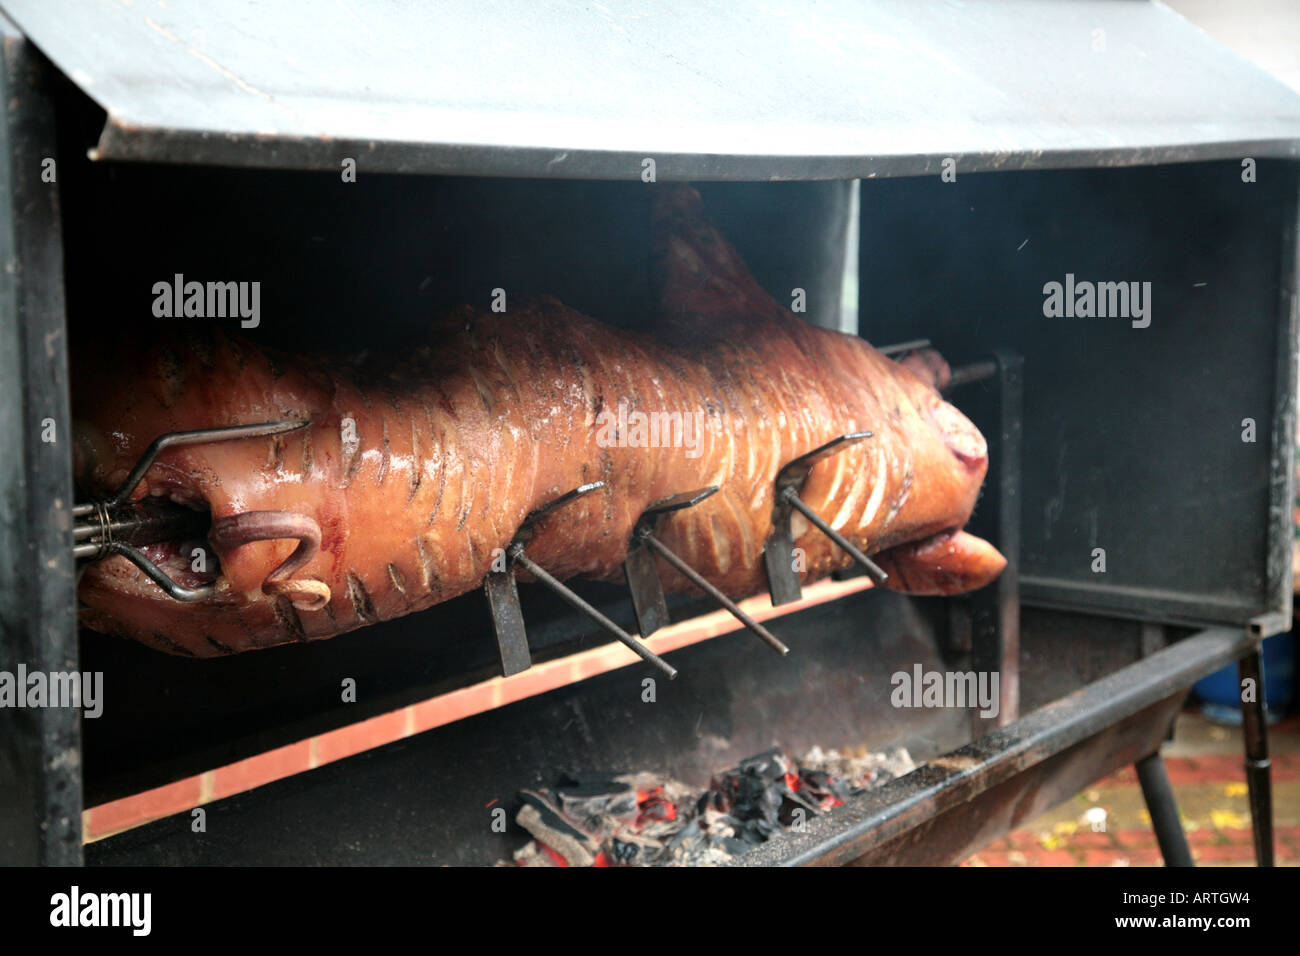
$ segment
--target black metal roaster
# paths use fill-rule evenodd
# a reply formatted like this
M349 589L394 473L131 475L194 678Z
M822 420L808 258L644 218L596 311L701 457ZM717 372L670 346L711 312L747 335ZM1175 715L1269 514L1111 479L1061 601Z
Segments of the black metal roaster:
M683 0L654 0L655 43L604 42L610 26L595 9L508 11L466 1L405 5L359 0L313 13L237 0L155 8L87 4L74 23L43 0L0 0L0 249L8 266L0 298L0 670L102 672L105 710L93 720L70 708L0 708L0 863L488 863L510 858L527 834L489 825L488 807L533 808L541 825L562 832L542 788L650 769L702 790L729 766L739 864L955 863L1121 766L1135 765L1166 863L1191 862L1159 751L1194 681L1232 661L1261 692L1242 704L1257 862L1272 863L1272 823L1259 642L1290 627L1300 100L1163 7L1141 3L944 5L941 17L885 1L797 3L793 18L732 16ZM261 281L261 322L243 333L263 346L359 352L408 340L436 311L507 286L511 300L544 293L631 330L654 325L650 208L653 182L696 181L711 215L774 298L803 294L807 321L915 350L932 341L955 365L948 393L988 438L990 468L971 526L1009 559L995 584L957 599L914 598L877 587L791 612L801 584L778 559L767 562L775 615L760 623L665 547L658 533L711 490L688 488L646 510L630 542L625 585L557 580L528 555L528 523L479 592L329 640L195 662L77 629L77 562L124 554L178 599L202 598L204 585L174 581L145 554L152 542L203 534L204 515L159 503L89 502L71 484L69 348L92 326L144 335L153 283L179 274ZM209 804L204 833L180 813L83 846L82 810L603 644L613 635L642 660ZM743 761L777 744L785 751L906 747L920 765L790 830L769 794L779 783ZM993 710L894 706L890 678L914 669L999 675ZM1049 283L1149 280L1146 318L1061 316L1044 305ZM794 511L834 539L835 527L798 498L807 460L783 470L771 557L782 555ZM660 654L655 633L722 605L738 632ZM1078 30L1083 8L1105 21L1103 51ZM664 597L659 560L698 589ZM869 555L837 539L860 571L882 580ZM620 840L614 862L637 864L646 851ZM515 39L498 47L464 40L470 21L479 35Z

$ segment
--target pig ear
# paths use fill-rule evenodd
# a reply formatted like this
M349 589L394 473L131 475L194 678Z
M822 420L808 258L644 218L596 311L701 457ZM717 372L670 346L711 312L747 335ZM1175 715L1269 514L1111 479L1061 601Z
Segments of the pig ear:
M974 590L992 582L1005 568L1007 561L989 542L963 531L942 533L926 539L889 549L872 556L889 576L886 586L894 590L917 595L948 595Z
M898 365L908 369L920 379L935 390L940 391L948 385L951 377L951 369L940 353L933 349L926 348L912 351L898 359Z
M689 333L694 339L703 334L721 338L732 337L769 321L791 318L791 314L761 288L736 250L705 216L699 192L686 185L658 186L652 209L654 264L654 280L663 321L670 331Z

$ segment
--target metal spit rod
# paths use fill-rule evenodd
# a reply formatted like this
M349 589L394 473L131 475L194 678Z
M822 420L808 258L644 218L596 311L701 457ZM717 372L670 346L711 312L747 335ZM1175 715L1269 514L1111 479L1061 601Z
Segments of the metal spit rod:
M800 498L793 487L786 487L781 493L781 498L802 514L816 527L859 564L876 584L883 585L888 579L888 574L853 544L837 532Z
M859 564L878 586L888 581L888 574L813 511L798 495L815 464L853 444L874 436L869 430L841 435L783 465L776 477L776 504L773 533L764 546L764 557L772 603L776 605L791 603L802 597L801 583L791 564L790 556L793 550L792 511L797 510Z
M878 348L877 351L887 356L904 353L921 349L927 348L931 345L931 341L927 339L915 339Z
M675 679L679 672L634 637L626 632L602 613L526 556L521 546L516 545L512 559L573 607L588 616L644 660L656 667L671 679Z
M952 370L949 381L944 390L947 391L957 387L995 377L999 371L998 364L992 360L986 360L972 363Z
M108 498L74 504L73 555L78 561L96 561L115 555L127 558L173 599L188 603L203 600L215 593L215 585L188 588L178 583L139 550L138 546L207 536L211 516L161 500L130 502L130 497L162 452L174 447L283 434L305 427L306 421L279 421L165 433L153 441L118 488Z
M747 628L780 654L788 654L788 648L765 628L655 536L658 523L673 513L696 506L718 492L720 486L714 485L670 496L646 508L634 527L624 564L625 573L639 627L643 638L670 622L662 584L653 554L658 554L690 581L734 616Z
M992 360L982 360L952 369L949 382L945 386L943 391L991 378L997 375L999 370L996 362ZM932 344L930 339L916 339L880 347L876 350L887 356L898 355L927 348Z
M789 654L789 648L721 591L650 533L642 533L639 538L650 547L697 587L715 600L768 645L782 655Z

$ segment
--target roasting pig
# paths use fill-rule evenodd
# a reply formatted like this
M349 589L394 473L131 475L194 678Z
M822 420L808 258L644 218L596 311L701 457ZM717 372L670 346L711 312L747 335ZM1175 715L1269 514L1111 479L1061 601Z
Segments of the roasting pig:
M978 588L995 578L1006 562L991 545L964 532L987 468L987 444L971 422L938 394L947 368L931 354L895 363L855 336L819 329L800 320L761 290L733 248L703 216L698 194L687 187L663 188L653 217L661 314L652 335L616 330L546 297L498 314L461 306L433 324L423 342L399 354L348 359L274 352L213 328L191 328L133 343L97 344L76 369L74 469L82 493L103 495L117 486L153 439L166 432L266 421L298 420L305 428L270 438L172 448L162 454L135 493L209 514L206 539L151 544L145 553L183 586L216 583L214 596L191 604L175 602L121 556L88 565L78 585L84 624L176 654L204 657L327 637L432 606L478 587L531 511L585 482L605 485L544 519L528 544L528 556L555 576L618 580L635 523L645 508L678 493L716 485L719 493L662 521L656 536L724 592L738 598L765 589L763 546L772 532L776 474L785 463L844 433L868 430L874 435L813 466L801 498L889 573L889 586L916 594L948 594ZM796 564L805 583L849 564L846 554L795 514ZM628 434L636 413L698 428L666 442ZM667 590L690 587L670 566L660 565ZM212 556L198 571L190 558L196 544Z

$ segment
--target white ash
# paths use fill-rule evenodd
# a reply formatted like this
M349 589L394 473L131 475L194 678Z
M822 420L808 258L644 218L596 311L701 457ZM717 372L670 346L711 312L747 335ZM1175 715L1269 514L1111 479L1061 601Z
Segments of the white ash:
M864 788L877 786L915 770L917 766L906 748L899 748L890 752L878 752L860 751L857 755L832 749L828 750L815 746L799 759L800 769L823 771L834 777L851 781L857 786Z

